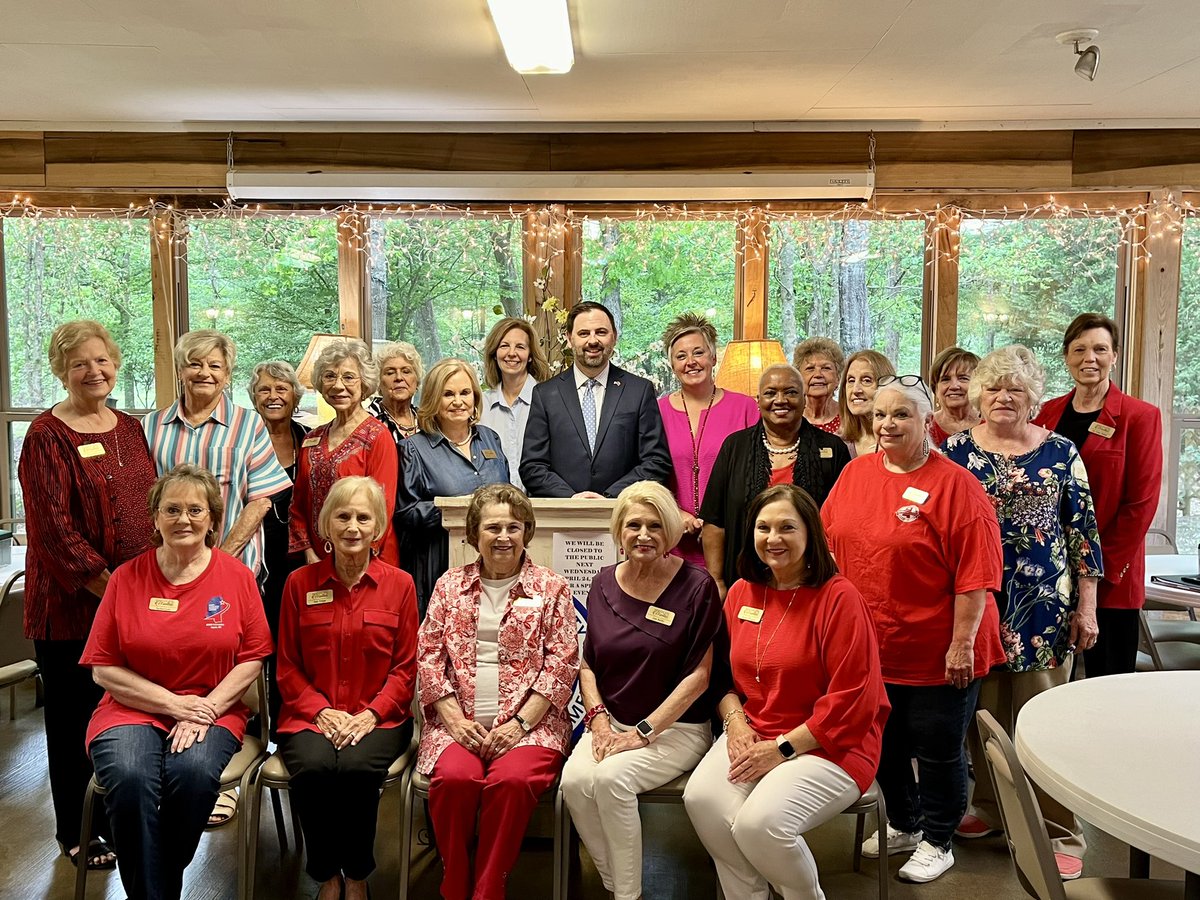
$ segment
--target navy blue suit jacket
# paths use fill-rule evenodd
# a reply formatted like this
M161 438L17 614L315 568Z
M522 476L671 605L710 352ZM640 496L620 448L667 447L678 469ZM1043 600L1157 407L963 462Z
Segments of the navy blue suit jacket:
M603 404L599 415L595 452L590 454L573 368L536 386L525 431L519 474L530 497L569 497L581 491L592 491L615 498L625 486L644 479L666 484L673 468L652 383L610 364Z

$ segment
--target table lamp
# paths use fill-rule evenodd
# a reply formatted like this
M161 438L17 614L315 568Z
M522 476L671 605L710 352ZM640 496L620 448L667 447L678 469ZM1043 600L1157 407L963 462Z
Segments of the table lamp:
M764 370L773 365L787 362L782 346L777 340L738 340L729 342L725 348L716 377L716 385L724 389L736 391L756 398L761 376Z

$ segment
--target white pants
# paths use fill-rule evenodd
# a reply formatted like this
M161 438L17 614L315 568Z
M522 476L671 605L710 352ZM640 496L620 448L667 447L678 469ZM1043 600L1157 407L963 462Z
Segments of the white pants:
M731 784L728 780L729 761L726 736L721 735L694 771L683 798L695 831L713 859L726 900L769 900L769 885L774 885L786 900L822 900L825 896L820 887L815 861L801 835L842 812L861 795L857 785L838 765L808 754L782 763L754 783Z
M584 734L564 766L561 778L562 792L573 822L599 873L606 889L615 894L617 900L635 900L642 895L642 833L637 794L665 784L696 766L711 743L710 724L675 723L647 746L622 752L598 762L593 757L591 732Z

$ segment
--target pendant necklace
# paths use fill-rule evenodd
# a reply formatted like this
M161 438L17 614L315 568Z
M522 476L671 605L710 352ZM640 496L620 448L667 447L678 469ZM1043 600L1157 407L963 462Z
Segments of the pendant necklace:
M761 626L756 633L755 660L755 679L757 683L761 682L760 674L761 664L772 643L798 594L799 586L793 592L785 609L770 638L760 654L759 649L759 643L762 631ZM766 595L764 591L763 610L765 616L766 602Z
M692 451L692 481L693 515L698 515L700 507L699 482L700 471L699 458L699 452L704 430L707 424L717 389L714 383L707 407L699 418L697 431L692 431L690 419L687 408L686 394L684 390L680 389L681 402L685 416L688 420Z

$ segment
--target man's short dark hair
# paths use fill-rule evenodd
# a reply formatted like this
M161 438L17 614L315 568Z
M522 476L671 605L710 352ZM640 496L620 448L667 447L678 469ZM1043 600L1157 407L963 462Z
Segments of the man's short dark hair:
M566 321L566 330L568 334L573 333L573 329L576 318L583 313L596 311L603 312L608 318L614 333L616 332L615 320L611 311L605 305L592 301L584 301L573 306L568 313Z

